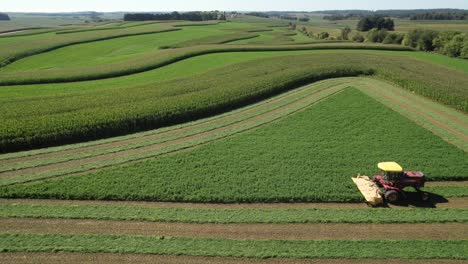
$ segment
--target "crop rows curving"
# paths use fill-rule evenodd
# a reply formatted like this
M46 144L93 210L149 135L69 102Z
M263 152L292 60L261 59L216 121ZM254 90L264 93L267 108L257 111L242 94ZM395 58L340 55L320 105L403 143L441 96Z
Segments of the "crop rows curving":
M47 95L24 99L32 89L20 93L21 97L4 101L1 107L1 116L5 120L0 126L6 127L0 135L2 152L19 149L68 143L118 135L189 121L227 111L293 88L312 81L334 77L351 76L374 73L378 76L397 83L406 88L458 108L463 108L466 101L466 92L464 88L467 78L464 73L406 58L389 56L383 61L380 56L357 54L321 54L300 57L292 56L258 60L209 71L196 76L153 83L98 90L86 93L68 93L51 96ZM405 69L396 66L404 62L411 61ZM447 75L451 77L451 82L446 82ZM437 73L430 72L437 68Z
M407 167L415 166L429 174L431 180L456 180L465 179L463 161L466 157L466 152L446 143L434 135L369 98L360 98L364 95L346 90L344 95L338 94L304 112L264 128L188 152L123 167L113 168L83 176L75 176L48 182L2 188L2 197L30 197L82 199L148 200L213 202L270 201L360 201L362 198L348 178L358 172L372 174L375 163L381 160L404 160ZM68 152L70 161L57 159L56 164L48 164L54 153L46 153L30 156L26 153L21 157L10 156L11 160L24 168L16 167L17 171L9 171L5 166L1 177L3 184L47 178L114 165L120 163L162 154L203 142L204 133L174 140L175 145L153 143L148 139L148 146L106 154L105 143L101 154L94 149L90 149L90 157L82 153L78 155L71 150L65 150L60 157L66 157ZM255 115L247 123L243 121L220 129L211 130L205 142L247 129L275 119L275 115L295 110L286 106L277 108L266 114ZM446 197L466 197L466 187L450 186L433 186L427 190ZM354 85L359 86L367 81L361 79L346 79L353 81L321 91L330 93ZM306 97L292 104L301 109L312 102ZM375 121L383 117L394 126L375 127ZM417 116L426 110L433 111L430 106L423 109L411 109L407 111ZM416 154L406 149L416 149L425 148L426 154ZM359 89L371 94L380 95L364 85ZM274 145L262 139L262 134L269 134ZM348 125L347 130L331 127L330 124ZM386 86L380 82L368 80L367 84ZM336 168L335 163L340 163L346 159L346 164ZM406 127L405 133L398 131L398 127ZM335 147L341 150L330 156ZM314 143L314 138L322 140L320 144ZM363 121L352 124L356 118ZM295 132L285 133L286 128ZM340 143L344 138L351 141ZM329 134L336 129L341 132ZM281 152L274 151L276 145ZM311 98L321 98L312 94ZM342 111L329 109L347 109ZM308 131L315 132L307 136ZM304 164L295 164L296 160ZM436 156L439 151L443 156ZM325 120L320 116L328 116ZM438 166L442 163L447 167ZM293 140L283 135L289 135Z

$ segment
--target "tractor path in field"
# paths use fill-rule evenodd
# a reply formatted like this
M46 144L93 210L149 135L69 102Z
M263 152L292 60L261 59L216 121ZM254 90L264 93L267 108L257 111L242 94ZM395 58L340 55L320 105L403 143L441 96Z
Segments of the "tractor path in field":
M468 118L466 115L431 101L431 100L412 94L406 90L396 89L385 83L367 78L361 78L362 82L357 85L362 91L395 111L400 113L419 125L421 125L435 134L439 136L448 142L468 152ZM435 130L432 130L424 124L429 124L435 127Z
M193 146L199 145L195 143L201 141L204 143L221 138L266 124L270 123L278 119L306 108L338 92L342 91L346 84L339 84L311 94L306 94L306 96L285 105L277 107L270 111L220 127L170 140L137 148L83 158L41 166L10 171L0 173L0 178L11 178L24 175L39 174L54 171L61 171L65 169L75 168L79 171L68 171L59 175L95 169L95 167L83 170L81 166L89 164L94 164L106 161L111 161L113 165L119 164L118 159L125 158L124 162L129 161L129 157L137 157L132 160L138 160L138 154L147 153L164 149L175 149L172 151L187 148L187 142L194 142ZM159 156L157 155L151 155L149 157ZM74 151L82 151L78 149Z
M105 234L128 235L146 235L165 236L246 239L268 239L291 240L338 239L468 239L468 224L464 223L396 224L334 224L330 223L322 224L216 224L206 223L202 224L184 223L173 223L130 221L123 221L79 219L47 219L25 218L5 218L0 220L0 233L57 234Z
M243 263L250 264L306 264L372 264L385 262L387 264L461 264L467 262L463 260L429 259L422 260L414 259L410 260L404 259L387 259L383 260L365 259L303 259L281 258L260 259L250 258L220 257L188 256L163 255L141 254L94 253L68 253L64 252L54 253L37 253L19 252L17 253L0 253L0 261L5 264L35 264L40 263L59 264L66 263L70 264L97 263L107 264L122 263L146 264L153 263L178 264L213 264L217 263L228 264L239 264Z
M391 101L394 105L392 109L396 106L398 106L405 109L410 112L414 113L428 121L433 124L451 133L462 140L467 141L468 141L468 135L461 132L455 128L450 126L445 123L435 119L426 114L421 111L420 111L414 107L404 103L396 97L389 96L370 86L366 87L382 97L387 99ZM383 87L378 87L381 88Z
M427 182L426 181L425 186L429 187L444 186L463 186L468 187L468 181L436 181L434 182Z
M175 208L198 209L367 209L373 209L365 203L241 203L231 204L209 203L195 203L173 202L157 202L135 201L111 201L89 200L67 200L45 199L0 199L0 205L5 204L56 205L85 206L132 206L146 208ZM434 206L437 208L468 208L468 197L463 197L459 198L446 198L447 201L435 203ZM413 209L415 206L398 205L390 205L391 208L406 209L404 208Z

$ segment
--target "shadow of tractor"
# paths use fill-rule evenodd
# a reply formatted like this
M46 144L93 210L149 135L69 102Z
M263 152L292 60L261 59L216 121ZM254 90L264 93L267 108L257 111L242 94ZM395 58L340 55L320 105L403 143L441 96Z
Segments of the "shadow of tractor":
M389 204L387 203L383 206L388 207L407 207L430 208L437 208L437 205L443 203L448 203L449 201L447 199L440 195L434 193L426 192L425 192L428 196L427 200L423 201L420 194L416 192L405 192L406 196L406 198L402 198L397 202Z

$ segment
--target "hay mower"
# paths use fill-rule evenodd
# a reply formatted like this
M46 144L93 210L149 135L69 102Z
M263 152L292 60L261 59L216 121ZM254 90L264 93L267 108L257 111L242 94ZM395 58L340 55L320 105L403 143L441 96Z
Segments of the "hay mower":
M394 203L402 199L408 198L403 188L409 187L413 187L417 192L422 200L425 201L429 198L427 194L420 189L424 186L426 180L424 174L419 171L404 171L402 167L396 162L382 162L377 164L378 170L377 174L371 179L366 176L358 176L352 178L355 183L369 204L376 205L382 204L384 200L389 203Z

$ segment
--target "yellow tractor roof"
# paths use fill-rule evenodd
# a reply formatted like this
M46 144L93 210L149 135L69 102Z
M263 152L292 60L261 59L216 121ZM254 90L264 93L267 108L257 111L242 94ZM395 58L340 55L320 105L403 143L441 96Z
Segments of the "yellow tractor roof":
M396 172L402 172L403 170L403 169L398 163L394 162L381 162L379 163L378 164L378 169L383 170L381 171Z

